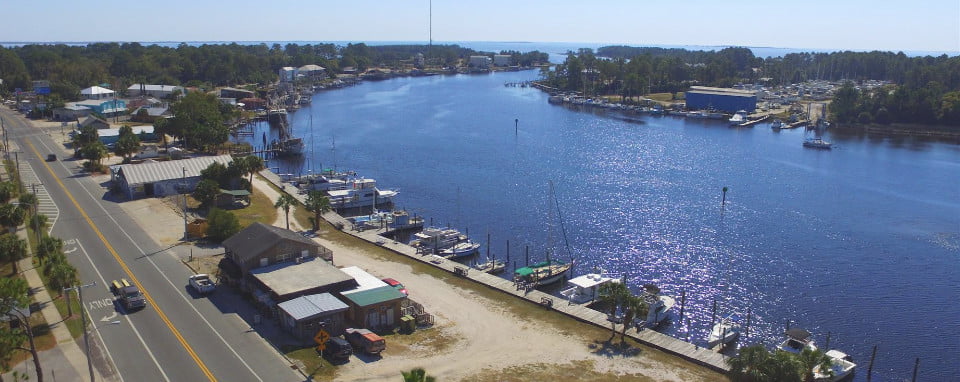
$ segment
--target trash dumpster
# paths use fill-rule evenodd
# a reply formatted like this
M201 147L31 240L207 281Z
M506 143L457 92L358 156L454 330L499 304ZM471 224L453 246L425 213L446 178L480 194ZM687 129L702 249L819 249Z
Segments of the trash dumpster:
M411 315L405 315L401 317L400 330L410 333L414 332L416 329L416 322L415 318Z

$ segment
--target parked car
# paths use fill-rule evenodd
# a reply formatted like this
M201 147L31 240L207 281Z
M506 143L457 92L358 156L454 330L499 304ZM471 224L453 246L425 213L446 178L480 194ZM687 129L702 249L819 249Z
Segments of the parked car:
M325 349L323 351L323 355L332 361L343 361L348 359L352 354L352 346L348 341L340 337L331 337L326 343Z
M376 355L386 349L385 339L367 329L359 328L347 328L344 335L349 342L354 348L362 350L367 354Z
M394 279L390 278L383 278L382 281L398 290L406 296L408 296L408 292L406 288L401 283Z
M202 294L206 294L211 293L216 290L216 286L211 279L208 274L197 274L189 276L189 284L197 293Z

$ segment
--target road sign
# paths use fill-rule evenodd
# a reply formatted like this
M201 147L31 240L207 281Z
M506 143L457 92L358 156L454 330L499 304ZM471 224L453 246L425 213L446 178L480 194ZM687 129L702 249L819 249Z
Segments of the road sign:
M321 329L322 330L319 330L314 338L315 342L319 345L321 345L317 348L325 346L325 343L329 340L330 336L325 330Z

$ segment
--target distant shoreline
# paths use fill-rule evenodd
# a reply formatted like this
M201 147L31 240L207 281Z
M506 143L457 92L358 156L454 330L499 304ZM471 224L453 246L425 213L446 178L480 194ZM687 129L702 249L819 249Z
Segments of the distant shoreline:
M838 131L845 133L860 133L875 134L893 136L902 136L925 137L948 139L960 144L960 127L949 126L909 124L895 123L890 125L868 124L837 124L833 127Z

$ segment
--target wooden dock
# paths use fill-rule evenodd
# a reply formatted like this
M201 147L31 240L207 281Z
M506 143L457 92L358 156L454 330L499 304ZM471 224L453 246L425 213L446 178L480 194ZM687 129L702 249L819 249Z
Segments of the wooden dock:
M356 231L348 229L352 225L344 217L329 211L322 217L335 226L342 224L346 233L428 265L433 266L500 292L555 310L577 320L609 330L609 322L606 314L578 304L570 304L561 298L533 289L522 288L510 280L475 270L466 265L450 260L440 260L428 255L420 253L414 248L404 243L393 241L378 235L382 230L372 230ZM726 373L730 369L726 362L729 357L706 348L648 329L638 331L633 328L627 330L626 334L641 344L660 350L721 373ZM268 169L258 173L282 190L287 191L279 176ZM289 194L304 204L307 195L294 192Z

